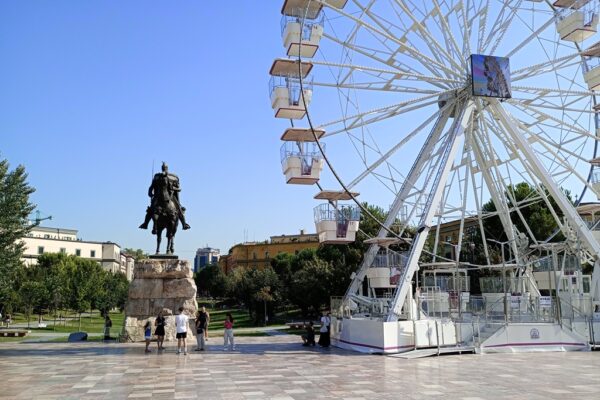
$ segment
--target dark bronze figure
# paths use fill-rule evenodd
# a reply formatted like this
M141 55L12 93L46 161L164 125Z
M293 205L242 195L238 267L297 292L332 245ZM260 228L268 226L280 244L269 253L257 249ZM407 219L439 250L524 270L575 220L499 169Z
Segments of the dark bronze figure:
M146 230L151 219L153 223L152 234L157 235L157 245L156 254L159 254L162 232L166 228L167 245L166 254L173 254L174 250L174 237L176 233L179 221L181 221L184 230L191 229L185 220L184 212L185 208L181 206L179 199L179 193L181 190L178 176L168 172L168 168L167 164L163 162L162 167L162 172L154 175L151 185L148 190L148 195L151 199L151 203L146 212L145 221L138 227Z

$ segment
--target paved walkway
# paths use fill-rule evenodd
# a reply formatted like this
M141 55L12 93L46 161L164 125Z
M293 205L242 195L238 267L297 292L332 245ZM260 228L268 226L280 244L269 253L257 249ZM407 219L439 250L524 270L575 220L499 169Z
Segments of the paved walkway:
M233 400L238 399L408 399L459 399L464 400L495 399L600 399L600 352L448 356L413 360L364 355L333 348L328 350L301 347L294 336L270 336L266 337L239 337L237 351L225 353L215 337L209 343L209 350L205 352L190 352L187 356L175 354L173 345L169 344L167 352L144 354L142 344L91 343L73 344L54 343L22 344L0 343L1 398L27 399L112 399L131 398L178 399L188 398Z

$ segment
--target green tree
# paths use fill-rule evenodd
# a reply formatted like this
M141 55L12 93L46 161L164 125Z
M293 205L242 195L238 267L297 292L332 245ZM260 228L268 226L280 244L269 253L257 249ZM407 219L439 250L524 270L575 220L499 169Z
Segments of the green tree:
M95 290L94 303L94 307L101 311L102 316L106 316L111 309L118 308L122 311L124 309L128 295L129 283L125 275L119 272L115 273L102 270L99 276L98 286Z
M75 258L75 262L68 272L69 276L68 289L68 304L71 309L79 314L79 329L81 329L81 314L91 308L93 303L96 299L96 289L100 286L103 270L97 262L80 258Z
M290 300L301 309L304 316L307 316L310 308L316 313L324 306L329 305L331 281L335 278L329 263L318 258L313 260L305 260L301 269L294 273L290 290Z
M0 163L0 308L4 306L10 308L10 300L17 298L14 290L18 272L22 265L21 260L24 248L24 244L20 239L27 235L31 228L28 217L35 207L29 200L29 196L36 190L29 186L27 182L27 175L23 166L18 166L10 172L8 160L2 159Z
M212 264L203 268L198 272L194 276L198 292L206 296L219 297L225 297L227 290L227 277L217 264Z

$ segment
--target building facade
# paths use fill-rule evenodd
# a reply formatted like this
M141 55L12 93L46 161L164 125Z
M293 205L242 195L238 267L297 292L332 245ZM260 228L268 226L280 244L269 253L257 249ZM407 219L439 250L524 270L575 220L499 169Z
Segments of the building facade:
M84 241L77 237L78 230L69 229L45 227L38 226L31 229L28 235L22 239L24 246L23 260L26 265L33 265L37 263L37 258L41 255L47 253L62 253L96 261L107 271L115 272L123 272L131 281L133 272L133 257L127 255L121 254L121 248L118 244L111 242Z
M197 250L194 261L194 272L198 272L201 269L209 265L214 264L218 264L220 256L220 251L221 250L209 247L204 247L206 248L201 248Z
M319 247L319 241L318 234L307 234L301 231L300 234L290 235L271 236L270 240L262 242L248 242L234 245L226 256L221 256L219 264L222 270L228 273L232 270L239 267L253 267L262 268L270 265L272 258L279 254L285 253L296 254L300 251L306 249L315 249Z

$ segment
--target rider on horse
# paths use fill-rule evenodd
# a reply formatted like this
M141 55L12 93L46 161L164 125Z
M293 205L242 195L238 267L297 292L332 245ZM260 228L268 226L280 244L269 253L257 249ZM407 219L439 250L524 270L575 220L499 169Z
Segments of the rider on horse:
M151 199L151 204L147 209L144 222L138 227L146 230L151 219L154 223L152 233L156 235L156 222L160 215L168 213L170 209L174 206L177 217L181 222L184 230L190 229L190 225L186 223L184 214L185 208L182 207L179 200L179 193L181 190L178 176L168 172L168 166L164 161L161 168L162 172L154 175L151 185L148 190L148 195Z

